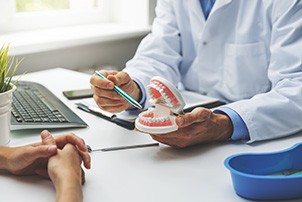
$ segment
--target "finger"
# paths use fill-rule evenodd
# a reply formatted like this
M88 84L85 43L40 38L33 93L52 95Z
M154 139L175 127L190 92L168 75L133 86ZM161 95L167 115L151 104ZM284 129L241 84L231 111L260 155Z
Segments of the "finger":
M81 138L77 136L73 133L70 133L65 135L56 136L55 139L57 146L61 149L63 149L65 145L69 143L75 146L77 146L78 149L84 152L88 151L84 140Z
M85 181L85 174L83 170L80 165L81 165L82 160L86 159L86 162L84 160L84 164L86 163L86 164L89 170L90 166L90 157L88 153L89 152L79 152L79 149L75 146L71 144L68 143L68 145L67 143L63 149L64 150L67 152L72 153L70 154L75 155L74 158L77 158L77 162L81 170L82 183L86 182ZM83 157L81 156L84 155L88 155L87 157L89 158Z
M69 143L65 145L63 149L64 150L77 156L79 164L80 165L83 160L84 162L84 163L87 167L89 170L90 166L90 156L88 152L89 151L85 151L85 152L80 150L76 145L73 145Z
M85 168L90 169L91 167L91 158L88 152L79 151L79 155L80 155L83 161L83 163L85 167Z
M100 72L106 77L108 77L110 75L115 75L119 73L119 71L113 70L99 70L99 72Z
M45 130L43 130L40 135L41 135L42 143L44 145L56 145L56 142L53 136L51 135L49 131Z
M84 185L86 181L85 177L85 173L83 169L81 167L81 175L82 185Z
M95 100L95 104L96 103L98 107L102 108L103 110L107 110L104 108L120 108L124 106L128 106L128 102L126 100L116 101L111 101L111 102L110 104L110 100L102 99L100 102L100 99L96 99L98 100ZM104 100L104 104L103 102Z
M113 89L114 87L114 83L111 81L107 79L104 79L95 74L91 76L90 80L90 84L95 87L103 89Z
M152 139L161 143L166 144L166 141L162 138L160 136L154 135L149 135L153 138Z
M126 104L127 101L123 98L120 96L119 95L119 100L114 100L110 98L103 97L99 97L95 95L94 94L94 99L96 104L100 107L115 107L119 105L123 105Z
M127 104L111 107L101 107L101 109L102 109L109 112L113 113L117 113L126 110L124 109L128 109L131 105L129 103L125 103Z
M176 144L178 143L177 139L173 138L167 138L154 135L151 135L152 139L154 139L154 140L159 142L163 144L165 144L177 149L182 148Z
M134 98L136 98L136 100L140 100L138 99L141 98L141 90L137 83L131 80L129 80L131 81L120 86L123 90Z
M91 167L91 159L89 154L87 148L85 141L81 138L72 133L69 134L56 137L56 141L57 145L60 149L63 149L65 145L70 144L75 145L83 161L84 165L87 169L90 169Z
M97 106L102 109L109 112L120 112L130 107L131 106L130 103L120 96L120 100L113 100L106 98L96 97L98 96L94 95L94 99Z
M94 95L101 98L108 98L112 100L122 100L122 98L118 93L111 89L103 89L92 86L92 90L94 91Z
M27 159L32 162L37 159L42 158L47 158L57 153L57 149L56 145L42 145L34 147L29 147L29 148L25 155L27 155Z
M197 122L202 122L206 120L210 117L211 113L212 113L211 110L205 108L201 108L195 108L192 112L176 117L176 122L179 127L185 127Z
M131 80L130 75L129 77L128 73L122 71L120 72L119 72L115 75L109 75L107 78L112 81L118 86L120 86L130 82Z
M178 130L177 131L169 132L171 133L159 134L151 134L149 135L156 136L159 138L166 139L175 138L179 138L180 134Z

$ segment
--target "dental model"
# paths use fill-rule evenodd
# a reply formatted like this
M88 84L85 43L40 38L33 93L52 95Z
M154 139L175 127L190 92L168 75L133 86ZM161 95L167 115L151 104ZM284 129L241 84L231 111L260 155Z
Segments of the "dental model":
M140 113L138 117L135 122L136 128L141 131L152 134L162 134L171 132L176 131L178 127L175 121L176 116L173 114L177 114L181 113L185 105L185 103L181 95L176 87L166 80L160 77L153 77L150 82L150 83L147 87L150 98L150 102L155 105L155 108L149 108L147 111Z

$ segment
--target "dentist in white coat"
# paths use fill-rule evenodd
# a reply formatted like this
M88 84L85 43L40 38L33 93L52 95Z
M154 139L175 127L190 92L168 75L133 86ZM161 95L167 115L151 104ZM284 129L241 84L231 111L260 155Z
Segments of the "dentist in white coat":
M142 103L146 103L146 91L145 87L153 76L162 76L177 85L180 81L186 89L223 100L229 103L213 112L203 108L198 108L191 112L177 117L178 131L162 135L150 135L156 140L174 147L186 147L191 145L214 141L235 140L243 140L251 142L278 138L296 133L302 129L302 1L298 0L217 0L213 2L209 0L158 0L156 14L151 33L143 39L133 59L128 62L125 69L120 72L102 71L110 81L102 79L94 75L91 79L91 84L95 94L94 98L99 107L112 112L123 111L131 106L112 90L114 83L120 86L127 92Z

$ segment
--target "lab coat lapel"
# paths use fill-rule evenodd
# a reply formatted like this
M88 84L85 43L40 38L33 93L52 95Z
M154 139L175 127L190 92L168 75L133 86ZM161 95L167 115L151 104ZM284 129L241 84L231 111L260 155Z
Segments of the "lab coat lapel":
M201 8L200 1L198 0L188 0L187 3L187 7L189 15L191 25L192 33L193 37L196 42L201 40L202 34L202 33L204 30L206 22L203 12ZM213 9L208 18L208 20L210 19L212 14L219 10L221 8L227 5L233 1L231 0L216 0L215 5L214 3ZM196 49L198 49L199 43L195 43Z
M196 39L200 39L200 32L201 34L203 30L206 22L202 9L201 10L200 0L189 0L187 1L188 3L187 8L189 11L189 15L192 29L192 33L196 34L195 35L194 38ZM216 11L232 2L234 0L216 0L216 1L211 12L209 17L207 18L209 19L213 13L217 12Z
M210 15L216 11L232 2L234 0L216 0L216 1L212 9L212 13L211 11Z
M188 10L190 20L192 32L194 40L195 41L199 41L201 37L201 34L205 25L205 20L201 7L199 0L188 0L187 8ZM198 44L195 44L197 49Z

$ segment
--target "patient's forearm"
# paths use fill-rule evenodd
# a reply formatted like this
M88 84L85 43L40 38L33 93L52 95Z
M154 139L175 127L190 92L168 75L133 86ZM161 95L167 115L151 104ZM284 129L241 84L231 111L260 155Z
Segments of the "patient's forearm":
M0 146L0 171L7 171L8 165L8 155L10 151L10 148L6 147Z
M81 185L81 179L77 179L72 177L66 177L65 179L61 179L59 180L54 183L56 190L56 202L81 202L83 201L83 197Z

